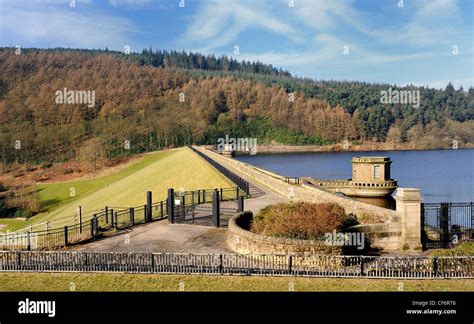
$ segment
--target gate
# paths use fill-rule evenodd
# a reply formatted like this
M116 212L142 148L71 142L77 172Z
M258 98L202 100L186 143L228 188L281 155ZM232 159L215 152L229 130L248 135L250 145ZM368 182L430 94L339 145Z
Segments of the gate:
M421 222L422 233L421 233L423 248L446 248L463 241L474 240L473 226L474 222L474 215L473 202L463 202L459 203L443 202L441 203L423 203L421 207Z
M243 199L246 193L238 188L227 188L200 190L192 191L172 192L173 214L171 223L181 223L213 226L217 227L226 226L230 218L238 212L243 211Z

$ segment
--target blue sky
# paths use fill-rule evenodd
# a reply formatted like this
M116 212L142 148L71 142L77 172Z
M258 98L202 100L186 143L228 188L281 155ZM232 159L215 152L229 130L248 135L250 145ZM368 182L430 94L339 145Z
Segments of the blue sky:
M105 48L120 50L129 45L133 51L140 51L144 48L172 49L229 55L241 60L256 60L289 70L292 74L319 79L353 80L422 85L439 88L451 82L458 88L461 84L465 89L474 85L473 36L473 0L403 0L403 6L398 6L402 0L235 0L184 0L184 7L179 7L183 0L77 0L71 8L71 0L0 0L0 46L40 47ZM236 44L239 48L239 55L233 54ZM349 54L344 54L345 45ZM453 54L456 46L458 54Z

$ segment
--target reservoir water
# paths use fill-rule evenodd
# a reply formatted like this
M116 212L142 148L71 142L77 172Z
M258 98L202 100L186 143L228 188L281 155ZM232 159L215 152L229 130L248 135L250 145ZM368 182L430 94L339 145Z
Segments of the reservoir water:
M420 189L424 202L467 202L474 201L474 149L460 149L456 150L393 151L349 152L286 153L279 153L235 156L236 159L289 177L300 177L304 176L322 179L351 179L351 158L357 156L388 156L392 161L391 174L392 178L397 179L399 187L411 187Z

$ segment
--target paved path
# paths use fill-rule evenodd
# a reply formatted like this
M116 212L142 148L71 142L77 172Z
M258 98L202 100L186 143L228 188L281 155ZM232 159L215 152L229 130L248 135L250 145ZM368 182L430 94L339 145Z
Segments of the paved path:
M112 236L90 243L76 246L71 250L82 251L113 252L148 252L163 253L167 252L172 253L230 253L225 244L226 236L226 229L222 228L215 228L207 226L180 224L168 224L167 220L163 220L144 225L136 226Z
M256 196L255 198L245 199L244 205L244 209L252 211L255 214L259 212L263 208L269 205L284 202L291 201L288 197L282 195L276 192L270 188L262 184L257 182L253 179L242 173L236 169L230 166L226 165L228 169L249 182L251 187L250 190L251 194Z

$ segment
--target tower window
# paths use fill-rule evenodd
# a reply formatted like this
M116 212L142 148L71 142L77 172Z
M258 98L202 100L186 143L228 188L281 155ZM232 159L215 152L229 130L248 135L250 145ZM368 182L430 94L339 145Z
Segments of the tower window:
M380 165L375 165L374 168L373 177L376 178L380 178L381 174Z

